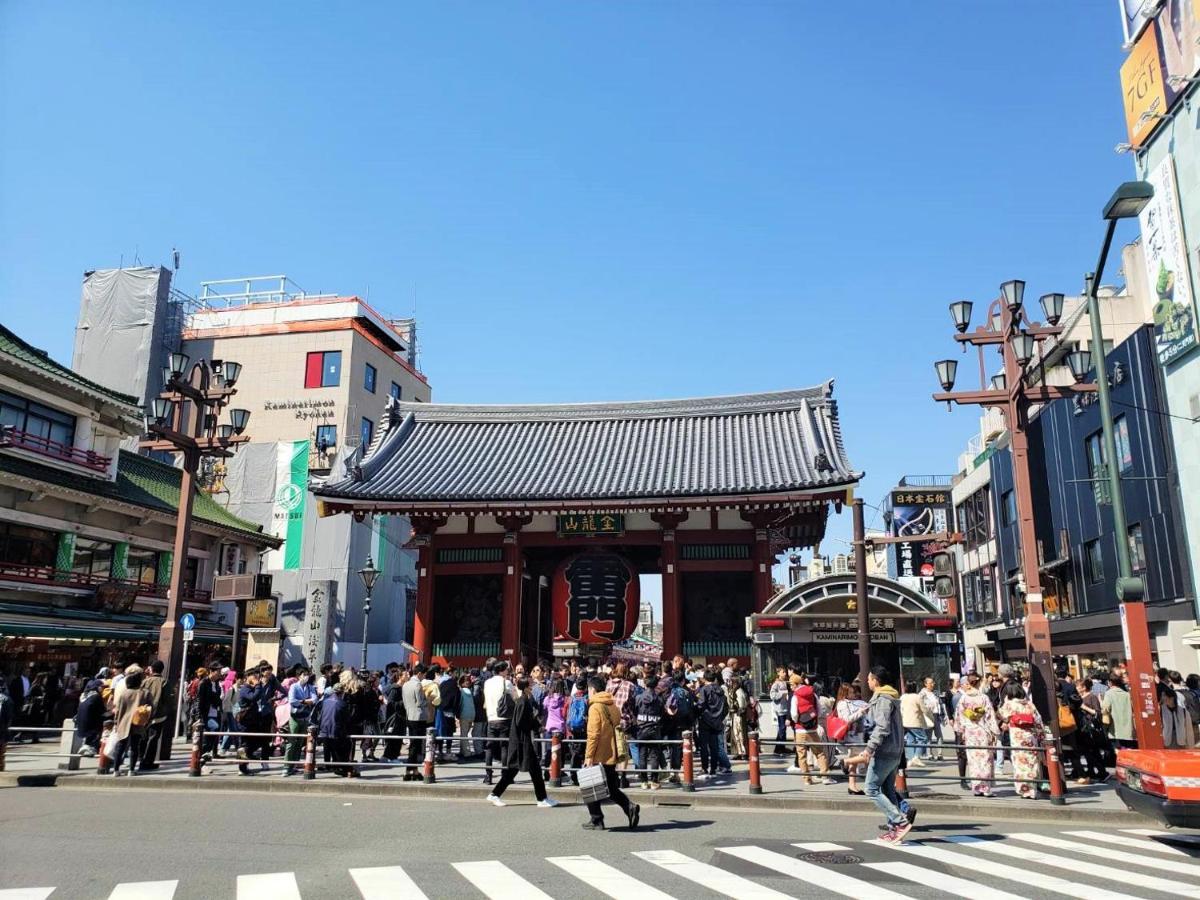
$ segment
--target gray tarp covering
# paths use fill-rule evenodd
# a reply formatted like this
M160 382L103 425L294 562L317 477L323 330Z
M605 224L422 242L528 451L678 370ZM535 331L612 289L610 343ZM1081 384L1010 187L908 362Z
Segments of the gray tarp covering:
M95 270L85 275L82 288L80 311L76 329L72 368L80 374L112 389L137 397L144 409L161 388L161 371L176 335L168 335L167 308L172 274L161 266Z

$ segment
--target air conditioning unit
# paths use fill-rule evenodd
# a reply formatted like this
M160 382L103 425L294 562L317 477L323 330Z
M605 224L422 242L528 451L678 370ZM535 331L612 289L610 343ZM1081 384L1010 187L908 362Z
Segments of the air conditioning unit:
M262 599L270 599L272 595L272 576L268 574L242 574L236 575L215 576L213 582L212 598L213 602L244 601Z

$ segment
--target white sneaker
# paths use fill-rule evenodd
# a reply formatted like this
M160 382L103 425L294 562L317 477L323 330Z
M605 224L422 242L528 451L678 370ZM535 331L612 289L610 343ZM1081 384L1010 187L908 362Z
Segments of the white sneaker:
M838 782L832 778L826 777L821 780L821 784L832 785Z
M499 807L505 807L506 803L499 797L494 794L489 794L486 799L494 806Z
M537 808L554 808L559 805L558 801L548 796L547 798L537 803Z
M802 774L805 772L798 766L792 765L786 769L787 774Z

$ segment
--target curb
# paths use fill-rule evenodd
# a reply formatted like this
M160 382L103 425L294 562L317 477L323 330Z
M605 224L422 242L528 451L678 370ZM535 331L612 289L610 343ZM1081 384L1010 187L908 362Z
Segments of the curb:
M483 786L444 784L348 782L341 779L320 779L315 781L217 778L184 778L156 775L119 778L88 774L0 773L0 787L54 787L109 790L227 791L279 795L328 795L483 801ZM1143 825L1152 820L1130 810L1116 810L1041 804L1010 808L1001 803L985 804L952 800L921 800L919 795L913 798L927 816L963 815L977 821L1010 820L1030 822L1101 823L1108 826ZM658 792L630 794L644 807L703 809L726 809L755 812L815 812L874 813L873 804L865 799L853 801L819 798L773 797L769 795L685 793L672 791L664 796ZM550 795L568 803L579 803L575 788L548 788ZM531 788L516 785L509 789L514 797L533 799Z

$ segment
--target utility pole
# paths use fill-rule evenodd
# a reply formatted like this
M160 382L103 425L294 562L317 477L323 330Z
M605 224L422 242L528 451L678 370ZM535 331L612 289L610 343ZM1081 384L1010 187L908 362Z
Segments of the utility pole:
M864 519L864 501L857 497L853 502L853 547L855 566L856 605L857 621L857 637L859 661L859 682L865 699L869 698L868 676L871 666L871 657L868 596L866 539Z

